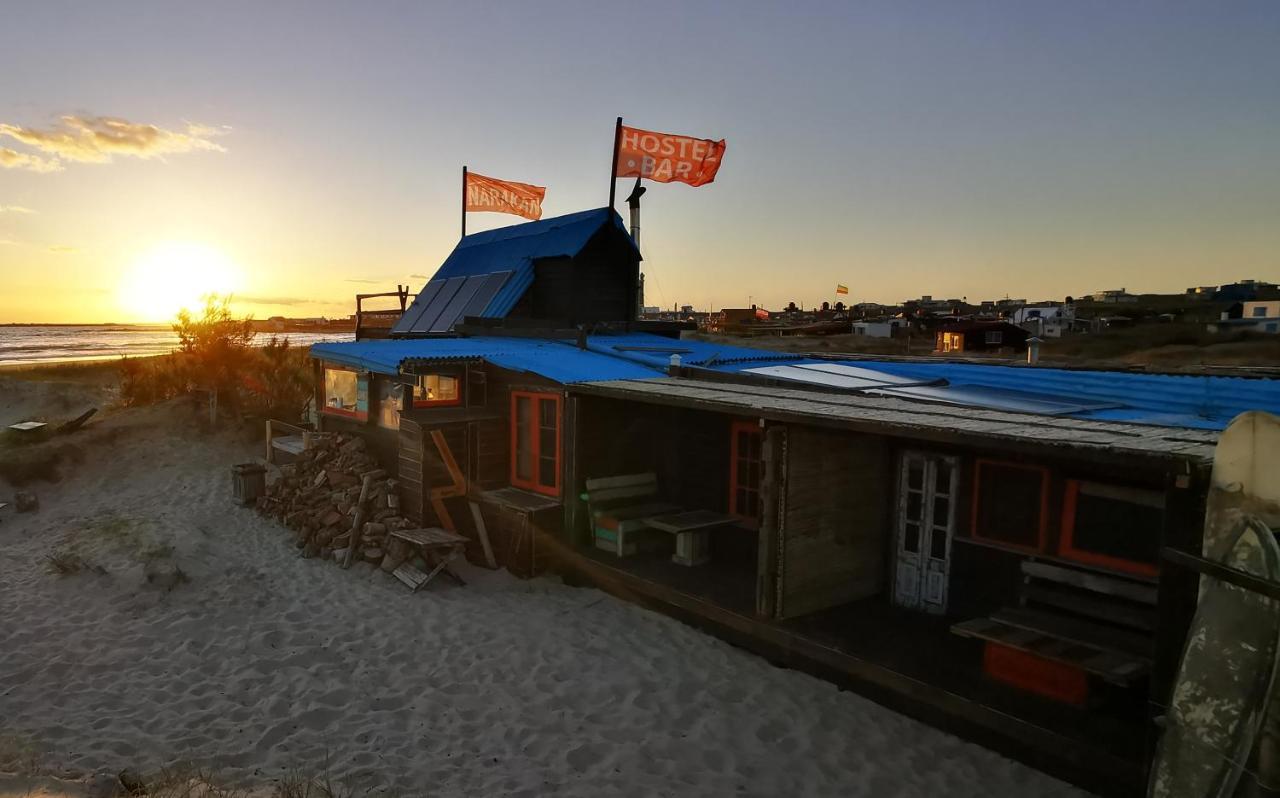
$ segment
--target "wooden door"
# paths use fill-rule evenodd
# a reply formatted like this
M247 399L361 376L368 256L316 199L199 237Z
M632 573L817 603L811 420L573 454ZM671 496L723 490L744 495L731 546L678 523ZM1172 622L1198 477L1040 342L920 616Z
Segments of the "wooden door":
M958 461L954 457L907 451L900 455L898 503L896 530L896 559L893 600L901 606L941 615L946 609L951 541L955 526L958 485Z
M782 495L777 536L775 618L795 617L867 597L884 590L885 551L891 533L883 497L888 487L883 439L802 428L788 429L785 448L786 477Z

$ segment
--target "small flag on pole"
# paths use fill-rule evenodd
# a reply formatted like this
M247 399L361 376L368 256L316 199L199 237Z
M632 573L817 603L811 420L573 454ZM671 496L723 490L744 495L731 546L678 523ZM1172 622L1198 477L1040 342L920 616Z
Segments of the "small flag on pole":
M655 132L619 125L615 160L616 178L639 177L657 182L682 182L695 187L712 182L720 166L725 148L725 142Z
M754 313L756 320L769 320L770 316L769 311L763 308L757 308Z
M542 213L541 203L545 195L545 187L509 181L500 180L468 171L466 177L465 211L474 212L492 212L513 214L531 220L540 220Z
M836 290L836 294L841 295L841 294L846 295L850 292L847 286L841 284L837 284Z

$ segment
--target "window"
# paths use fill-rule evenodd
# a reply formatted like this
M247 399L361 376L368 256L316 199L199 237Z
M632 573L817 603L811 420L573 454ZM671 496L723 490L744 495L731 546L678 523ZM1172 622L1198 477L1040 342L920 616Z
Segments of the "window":
M756 422L743 420L731 423L729 513L749 522L758 524L760 517L760 485L762 474L762 430Z
M1265 331L1268 333L1276 333L1280 327L1280 323L1273 322L1265 324Z
M979 459L975 464L973 513L971 534L976 539L1026 550L1039 551L1044 549L1047 525L1049 474L1047 469L1041 467Z
M403 386L386 378L378 379L378 426L389 429L398 429L401 409Z
M560 495L560 439L561 397L555 394L512 391L511 442L511 485L554 496Z
M1267 307L1263 305L1259 305L1252 308L1252 317L1266 317L1267 313Z
M440 406L455 405L460 403L460 384L457 376L442 374L427 374L418 376L413 393L413 404L414 408Z
M326 367L324 371L325 393L325 403L324 412L331 414L363 419L367 418L367 380L359 376L357 372L345 369Z
M1003 332L998 330L996 331L989 331L985 332L985 344L1002 344Z
M1156 575L1162 530L1164 509L1163 498L1159 492L1076 480L1068 480L1064 497L1059 555L1085 563L1127 572L1150 576Z

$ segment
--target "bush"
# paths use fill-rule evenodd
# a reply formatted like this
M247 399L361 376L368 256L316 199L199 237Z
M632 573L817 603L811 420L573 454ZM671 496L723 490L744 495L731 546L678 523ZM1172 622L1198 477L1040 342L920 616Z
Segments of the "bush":
M251 318L236 319L229 309L229 298L210 296L198 317L185 309L179 313L173 328L179 339L179 349L169 356L122 360L121 402L129 406L147 404L203 391L215 392L219 405L237 415L246 412L269 417L283 414L291 419L297 417L311 393L311 377L306 351L273 336L263 346L254 346L255 336Z

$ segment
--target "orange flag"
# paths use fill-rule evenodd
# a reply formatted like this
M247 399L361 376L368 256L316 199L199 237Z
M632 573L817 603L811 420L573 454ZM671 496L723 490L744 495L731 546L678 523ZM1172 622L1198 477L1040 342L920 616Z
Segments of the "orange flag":
M542 213L541 203L545 195L545 187L496 179L468 171L466 177L466 197L465 210L473 212L493 212L513 214L531 220L540 220Z
M682 182L692 186L700 186L714 181L725 149L725 140L716 141L654 132L621 126L617 158L617 177L640 177L658 182Z

